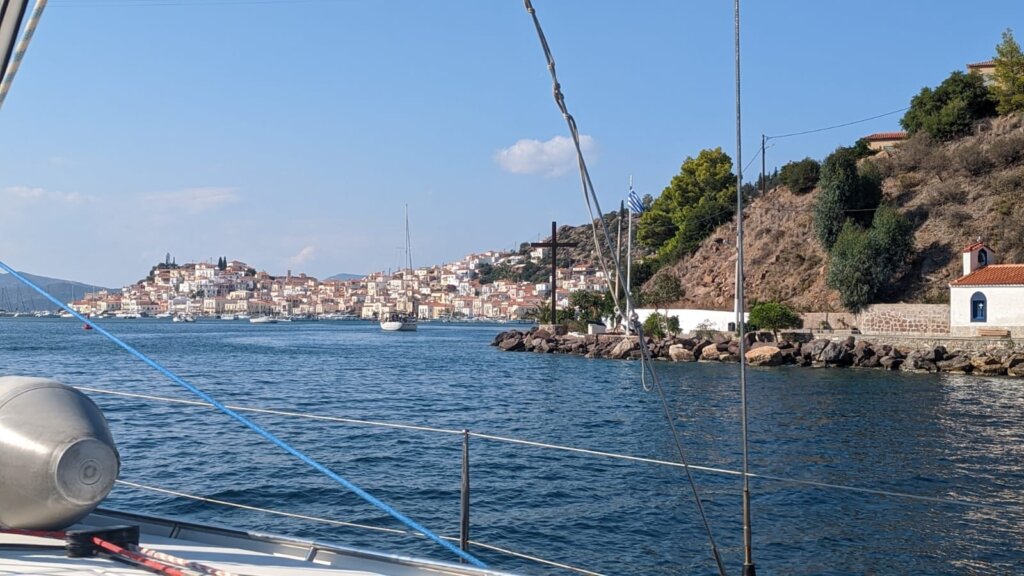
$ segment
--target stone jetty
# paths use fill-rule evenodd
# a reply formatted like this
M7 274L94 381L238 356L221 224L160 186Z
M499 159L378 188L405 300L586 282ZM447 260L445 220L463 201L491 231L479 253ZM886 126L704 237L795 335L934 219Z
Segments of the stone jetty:
M992 346L985 350L968 352L939 345L925 349L912 350L887 344L873 344L867 340L850 336L840 340L822 338L812 339L809 334L797 334L778 343L768 331L745 334L747 362L753 366L773 366L786 365L828 367L855 367L918 372L940 372L1024 377L1024 351L1008 347ZM639 359L642 355L638 337L619 334L579 335L572 334L558 335L540 327L528 331L510 330L498 334L490 344L502 350L581 355L590 358ZM739 358L739 340L732 335L718 333L703 337L670 337L662 339L645 338L652 358L674 362L737 362Z

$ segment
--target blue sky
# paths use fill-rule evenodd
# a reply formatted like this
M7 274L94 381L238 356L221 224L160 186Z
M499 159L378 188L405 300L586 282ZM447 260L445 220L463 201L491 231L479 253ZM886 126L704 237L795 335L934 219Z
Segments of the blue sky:
M17 269L112 287L134 282L169 251L179 261L240 259L279 275L289 269L322 277L341 272L365 273L401 265L404 205L409 204L414 265L444 263L478 250L505 249L543 237L553 221L579 225L588 219L572 157L567 152L567 129L551 97L550 80L531 21L520 0L51 0L0 117L0 258ZM638 192L659 195L686 157L719 145L735 159L732 2L535 0L570 108L587 143L588 160L603 210L610 211L624 197L631 173ZM748 2L742 6L743 164L755 159L761 134L777 135L839 124L903 108L923 86L934 86L967 63L988 60L1007 26L1024 39L1024 4L1020 0L897 2L891 0ZM849 127L770 142L768 167L809 156L817 158L868 133L898 129L898 114ZM759 161L745 172L755 179Z

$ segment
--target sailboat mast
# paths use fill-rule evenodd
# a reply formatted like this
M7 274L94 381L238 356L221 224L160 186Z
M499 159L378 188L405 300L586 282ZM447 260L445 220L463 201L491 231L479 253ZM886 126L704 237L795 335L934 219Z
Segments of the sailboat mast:
M755 576L756 572L752 556L749 479L748 468L748 444L745 343L744 303L743 232L743 203L742 188L743 178L741 118L740 63L740 0L734 0L735 84L736 132L737 200L737 240L736 291L736 323L739 333L739 365L742 431L742 458L743 478L742 497L743 519L744 561L742 572L743 576Z
M407 203L405 206L405 239L406 263L409 270L411 272L413 268L412 264L411 245L411 238L409 228L408 205Z

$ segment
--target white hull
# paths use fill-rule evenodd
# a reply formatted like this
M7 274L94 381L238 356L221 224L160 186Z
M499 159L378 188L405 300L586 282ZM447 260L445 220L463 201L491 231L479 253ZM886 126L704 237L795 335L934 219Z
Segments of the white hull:
M417 324L415 320L411 321L405 321L395 320L393 321L382 321L380 324L382 330L387 331L413 331L417 330Z

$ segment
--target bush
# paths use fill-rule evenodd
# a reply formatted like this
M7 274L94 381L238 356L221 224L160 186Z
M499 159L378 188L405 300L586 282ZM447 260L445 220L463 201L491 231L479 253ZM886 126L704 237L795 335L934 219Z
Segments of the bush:
M965 210L958 208L953 208L945 214L948 223L953 226L960 227L971 221L972 217L970 213Z
M802 318L790 308L778 302L769 301L755 303L751 306L748 325L772 331L774 337L778 342L778 330L788 328L797 328L802 327Z
M669 333L674 334L678 333L680 328L680 324L678 316L671 316L667 318L667 328Z
M967 74L958 71L953 73L935 89L923 88L920 93L913 98L909 109L900 121L901 125L910 134L921 132L926 133L938 140L949 140L969 134L975 121L996 115L995 102L979 74Z
M971 176L977 176L987 172L992 169L992 162L989 156L984 153L979 145L975 144L968 144L960 147L952 153L952 163L954 167L958 172Z
M994 140L990 145L988 149L988 156L995 165L999 167L1007 167L1015 165L1024 159L1024 134L1016 133Z
M796 194L802 194L808 192L814 188L818 180L820 168L820 164L814 159L808 157L802 160L787 163L781 169L779 173L779 181L791 191Z
M910 137L902 143L893 156L892 160L899 172L905 173L919 169L925 164L938 147L934 139L929 135L925 133L920 133Z
M643 332L645 336L651 337L657 339L663 338L666 334L664 316L658 313L653 313L644 320L643 325ZM677 324L678 326L678 320L676 317Z
M1006 171L995 176L992 181L992 186L994 191L1000 194L1021 194L1024 190L1024 167Z
M705 319L704 321L697 324L692 332L694 336L699 339L709 339L715 335L718 331L713 328L713 324L710 319Z
M967 192L959 185L955 183L947 181L948 182L939 182L931 186L935 205L958 205L962 204L967 200L968 196Z
M855 314L871 303L882 293L902 274L913 249L913 228L909 221L891 206L884 206L876 210L871 228L867 231L849 221L843 227L830 254L826 281L828 286L839 291L842 305Z
M902 191L912 191L916 189L924 182L924 178L919 173L902 173L897 176L896 181L898 188Z
M875 295L874 284L871 276L872 254L866 231L851 222L846 222L836 239L830 254L826 281L827 285L839 292L842 305L855 314L871 303Z

